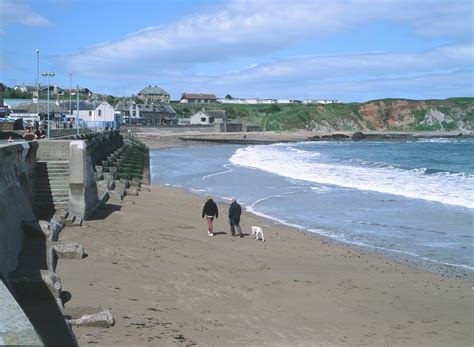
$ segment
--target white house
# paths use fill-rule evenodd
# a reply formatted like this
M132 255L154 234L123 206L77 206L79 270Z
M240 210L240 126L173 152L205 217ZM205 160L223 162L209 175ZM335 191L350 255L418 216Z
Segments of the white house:
M190 118L190 124L210 125L215 124L227 123L227 115L225 110L206 110L202 110L197 112L193 114Z
M80 120L86 123L87 126L93 126L102 127L112 127L112 125L115 120L115 109L108 102L104 101L91 102L87 101L79 101L79 111L77 111L77 101L69 103L69 101L63 101L59 104L65 109L66 109L68 114L70 114L70 105L72 109L72 113L75 117L78 114Z

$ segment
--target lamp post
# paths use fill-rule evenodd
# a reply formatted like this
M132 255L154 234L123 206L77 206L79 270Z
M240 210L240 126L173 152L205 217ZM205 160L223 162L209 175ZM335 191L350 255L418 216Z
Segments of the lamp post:
M77 84L76 91L76 124L77 134L78 136L80 132L79 131L79 87Z
M69 93L69 103L70 115L74 114L73 113L72 108L72 74L69 70L68 74L69 73L70 86Z
M39 72L39 56L40 50L38 49L36 49L37 63L37 112L38 122L39 120L39 109L40 91Z
M49 99L50 95L50 77L54 77L56 73L52 72L44 72L43 71L42 76L47 78L48 89L47 94L47 108L48 124L47 135L49 140L50 136L50 130L51 126L50 117L50 111L49 109L50 103Z

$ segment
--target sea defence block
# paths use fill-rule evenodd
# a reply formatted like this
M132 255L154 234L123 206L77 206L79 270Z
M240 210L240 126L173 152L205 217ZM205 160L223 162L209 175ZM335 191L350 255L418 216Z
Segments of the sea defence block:
M83 245L75 242L58 242L52 246L58 257L58 258L63 259L82 259L84 256L84 249Z
M111 313L107 310L100 307L88 308L90 307L78 307L76 308L69 308L65 309L64 314L67 319L71 325L76 326L106 327L111 327L116 323Z

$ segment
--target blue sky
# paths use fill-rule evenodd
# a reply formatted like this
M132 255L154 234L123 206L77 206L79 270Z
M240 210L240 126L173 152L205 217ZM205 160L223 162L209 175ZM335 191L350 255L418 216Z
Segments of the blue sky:
M182 92L214 93L218 96L307 99L338 99L344 101L365 101L384 97L419 99L474 96L474 10L472 0L442 0L252 0L205 1L193 0L0 0L0 82L12 87L17 84L35 85L37 76L36 49L40 50L40 71L54 71L56 75L51 82L69 89L69 70L73 86L87 87L94 92L122 96L136 94L147 85L157 85L168 91L173 99L179 99ZM41 76L40 83L47 84Z

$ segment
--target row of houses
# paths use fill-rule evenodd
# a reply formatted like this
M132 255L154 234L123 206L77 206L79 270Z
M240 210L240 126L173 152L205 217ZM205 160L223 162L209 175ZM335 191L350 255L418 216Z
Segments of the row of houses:
M33 121L51 120L59 122L75 121L77 119L86 126L94 126L115 128L117 124L146 125L154 126L161 125L174 125L178 124L177 114L171 105L167 104L143 104L130 100L121 101L114 107L105 101L92 102L88 101L71 102L69 101L50 101L49 106L47 102L24 102L24 100L11 100L5 99L5 108L10 108L9 118L17 119L21 118L27 121L35 122ZM191 118L183 123L190 124L210 125L215 124L227 123L228 121L226 112L222 110L208 110L202 109L191 116Z
M314 99L306 99L302 100L288 99L274 99L252 98L248 99L240 98L224 98L222 99L217 99L217 103L226 104L286 104L331 104L342 103L338 100Z
M100 127L114 127L118 124L164 125L177 124L176 113L172 107L168 105L154 104L137 104L134 102L120 102L114 107L105 101L92 102L88 101L71 102L67 101L57 101L43 102L21 102L6 99L5 104L10 110L9 117L15 119L22 118L27 121L39 121L49 119L58 121L73 120L78 119L87 126L92 125L96 125Z
M338 100L316 99L306 99L302 100L288 99L253 98L233 98L229 96L225 98L217 98L214 94L194 93L183 92L178 101L171 101L169 92L158 86L148 85L139 92L137 96L138 100L145 104L165 103L164 104L176 102L182 103L193 104L197 103L202 104L210 104L214 103L229 104L291 104L295 103L312 104L329 104L342 103ZM92 97L92 93L88 88L83 88L78 90L74 89L70 90L61 88L53 85L49 88L52 96L74 95L78 94L84 96ZM35 95L37 90L35 86L16 85L14 89L26 92L30 92ZM46 93L49 87L41 87L39 93Z

